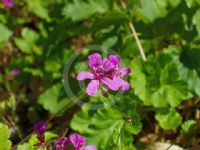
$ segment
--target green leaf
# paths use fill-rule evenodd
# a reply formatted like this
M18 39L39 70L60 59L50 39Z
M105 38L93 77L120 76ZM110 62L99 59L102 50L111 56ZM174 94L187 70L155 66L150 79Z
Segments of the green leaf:
M53 58L55 59L52 59L45 61L45 71L49 72L47 73L52 73L52 75L55 79L56 78L62 77L61 71L60 70L62 69L62 65L60 64L62 64L59 57L59 59L57 58Z
M17 150L35 150L35 148L28 143L25 143L17 146Z
M74 21L79 21L85 19L86 19L96 13L104 13L109 10L109 0L89 0L85 1L79 0L74 0L74 2L66 6L63 10L63 14L66 18L70 18Z
M31 53L32 48L30 44L29 46L29 42L28 44L24 39L16 38L14 39L15 43L20 50L25 53Z
M118 145L122 147L122 149L128 145L132 143L133 140L131 134L137 134L139 133L141 129L141 125L140 118L139 114L135 111L134 106L135 108L134 100L127 103L127 99L126 95L125 98L120 97L120 102L114 105L112 105L112 108L110 107L104 109L100 109L96 111L87 109L91 107L87 107L92 103L88 103L83 105L83 109L80 113L75 114L71 122L71 127L75 130L86 136L88 143L96 145L99 149L104 149L113 148L116 143L117 139L119 135L119 131L121 130L121 134ZM130 114L131 122L129 122L125 119L127 114ZM108 99L105 99L105 103L108 102ZM123 126L125 121L126 121L124 128Z
M0 23L0 32L1 34L0 39L0 43L2 43L8 40L12 34L12 31L3 24Z
M64 88L61 83L60 85L59 83L55 85L54 85L51 87L47 89L39 96L38 103L40 104L47 110L51 113L54 114L58 112L58 111L69 103L70 103L70 99L69 101L66 96L67 96L65 92L64 93Z
M131 83L134 89L135 94L143 101L145 105L152 105L155 107L166 107L169 105L173 107L175 107L179 105L182 101L188 98L192 97L192 95L189 90L188 85L186 81L180 79L179 64L173 60L173 57L169 54L160 53L155 57L151 56L148 58L148 62L144 64L142 62L136 61L138 60L133 61L132 67L134 71L131 74Z
M22 37L29 43L31 43L36 42L39 38L39 37L38 33L33 30L29 28L24 28L22 32Z
M171 111L167 113L163 113L159 112L156 114L156 119L159 123L162 128L166 130L174 129L178 127L181 124L182 120L182 119L179 113L178 114L175 110L171 109L173 110L169 110Z
M160 17L166 16L167 13L165 0L164 1L152 0L150 3L149 0L140 0L141 4L141 9L140 7L137 11L137 15L141 17L139 18L143 18L143 20L147 20L151 22L152 22L156 19Z
M187 68L181 68L182 76L181 76L183 80L186 80L184 81L188 82L189 89L197 95L200 96L200 78L195 70L185 69Z
M188 7L190 8L197 5L200 5L200 1L198 0L185 0Z
M200 37L200 10L197 10L193 17L192 22L195 26L198 33L198 37Z
M182 127L182 132L187 133L190 131L191 127L197 123L195 120L188 120L184 122L181 127Z
M44 19L48 19L49 18L47 4L48 6L49 1L47 0L42 0L44 1L38 0L26 0L29 10L33 12L33 13L39 17Z
M198 46L197 48L193 48L191 45L191 47L187 47L182 51L180 59L183 64L179 69L181 73L181 78L187 82L190 90L197 95L200 96L200 63L200 53Z
M41 49L36 45L36 43L39 38L39 37L38 33L33 30L28 28L24 28L22 31L22 37L20 38L16 38L14 39L15 43L20 50L25 53L30 54L34 52L34 53L39 54L41 53Z
M91 27L92 31L96 32L97 31L104 28L108 28L113 25L116 26L116 25L120 25L120 24L128 22L129 18L126 13L122 12L119 12L115 11L117 12L113 11L115 12L106 13L106 15L104 16L100 16L96 17Z
M17 150L40 150L41 148L35 146L36 143L37 145L38 141L36 134L33 134L29 140L28 143L25 143L21 145L18 145ZM48 132L45 132L45 140L48 144L48 142L52 142L52 140L58 137L58 135L54 133L50 132L46 131Z
M29 73L34 76L36 76L43 77L43 73L41 69L37 68L35 68L25 67L23 70L24 72Z
M45 132L45 140L47 143L53 139L57 138L58 136L58 135L52 132L47 132L49 131ZM38 143L38 140L36 134L33 134L30 139L29 142L29 144L33 146Z
M11 143L9 139L10 137L10 132L7 125L0 123L0 142L1 150L10 150L11 148Z
M187 67L191 69L200 70L200 49L199 45L198 47L191 46L189 47L185 47L182 52L181 55L181 62Z
M154 20L159 18L164 17L167 15L168 11L168 9L166 9L170 6L175 7L180 3L180 0L161 0L163 1L157 0L152 0L151 2L148 0L140 0L141 6L142 7L137 8L136 12L137 16L141 18L141 19L147 23L149 22L153 22Z

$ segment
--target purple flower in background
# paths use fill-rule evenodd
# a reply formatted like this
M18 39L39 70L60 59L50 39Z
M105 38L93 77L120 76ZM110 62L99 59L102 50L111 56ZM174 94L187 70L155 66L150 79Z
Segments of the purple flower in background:
M9 8L14 6L14 4L13 0L0 0L1 3L4 3L5 7L5 8Z
M84 71L78 74L77 79L78 80L82 80L89 79L91 80L87 87L87 91L88 95L93 96L98 92L100 85L100 83L102 83L108 87L110 89L114 91L116 91L119 89L121 89L123 91L128 91L130 88L130 84L126 81L122 79L124 75L130 73L131 69L127 67L120 70L120 57L117 55L110 55L109 58L106 58L102 59L100 54L96 53L95 54L89 55L88 58L88 64L91 70L91 72Z
M55 141L54 145L55 145L56 150L66 150L68 143L70 142L67 138L63 137L64 138L61 138L56 141Z
M41 146L45 145L45 138L44 134L46 129L46 126L45 122L39 122L34 125L34 130L37 135L37 137L39 141Z
M16 68L15 68L11 70L11 74L14 76L18 76L20 74L20 70Z
M86 141L85 138L80 135L76 133L74 133L70 135L70 140L73 145L75 150L97 150L95 146L91 145L86 145Z
M92 71L93 72L90 72L84 71L78 74L77 79L78 80L82 80L89 79L92 81L88 84L87 89L87 91L88 95L93 96L97 93L100 86L100 83L102 83L108 87L110 89L114 91L118 90L118 86L117 85L113 80L108 77L107 76L108 73L113 70L114 67L107 58L102 59L100 54L99 54L95 53L97 54L93 54L89 56L88 57L88 64Z

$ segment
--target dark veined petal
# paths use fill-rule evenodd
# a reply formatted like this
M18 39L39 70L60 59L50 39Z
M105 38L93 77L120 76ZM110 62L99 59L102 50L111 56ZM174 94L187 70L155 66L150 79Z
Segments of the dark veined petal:
M82 72L81 72L77 75L76 79L79 80L92 79L94 78L94 74L90 72L84 71Z
M109 58L110 62L112 62L115 66L120 67L120 59L119 55L110 55Z
M110 62L108 58L104 58L103 61L103 67L106 72L113 70L115 66L114 65L114 64Z
M92 54L88 56L88 64L91 69L95 70L95 68L102 66L102 62L103 64L102 60L101 55L97 53L93 54Z
M70 139L68 139L64 137L65 138L61 138L55 141L54 145L55 145L56 150L65 150L70 141L68 140Z
M85 146L86 145L86 141L84 137L76 133L74 133L70 135L70 140L73 145L75 149L79 149Z

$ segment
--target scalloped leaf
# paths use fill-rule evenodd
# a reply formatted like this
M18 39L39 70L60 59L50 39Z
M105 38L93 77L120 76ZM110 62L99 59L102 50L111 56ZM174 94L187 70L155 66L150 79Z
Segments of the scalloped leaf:
M63 14L66 18L70 18L74 21L79 21L85 19L86 19L96 13L104 13L109 10L110 5L109 7L110 0L89 0L85 1L79 0L74 0L73 3L70 4L63 8Z
M62 85L63 84L58 83L47 89L39 96L38 103L42 105L44 108L45 109L49 111L50 113L54 114L56 113L65 106L69 103L70 103L70 100L64 95L62 94L65 94L64 89Z
M151 56L148 58L148 62L144 64L138 60L134 60L132 64L131 65L134 71L131 74L131 83L134 89L134 93L143 101L145 105L151 105L158 108L162 107L166 107L169 105L173 107L175 107L179 105L182 101L191 97L192 97L192 95L189 90L188 84L185 80L180 79L181 75L178 68L179 64L173 60L173 57L169 54L160 53L155 57Z
M124 98L120 97L122 100L118 103L111 107L110 107L103 109L99 109L94 111L86 109L88 104L83 105L83 109L80 113L75 114L71 122L71 127L75 130L85 135L89 144L93 144L95 145L100 149L102 149L113 148L116 143L119 133L125 121L125 117L129 114L132 120L132 122L126 122L124 128L122 129L120 139L118 145L122 147L123 148L129 144L131 144L133 140L131 134L137 134L140 132L141 128L140 116L139 115L134 108L134 101L127 104L125 100L128 98ZM120 109L118 108L121 107Z
M0 123L0 149L3 150L10 150L11 148L11 144L12 146L10 139L9 141L10 136L10 132L8 126L4 124Z
M166 130L174 129L178 127L180 124L181 126L182 120L182 119L179 113L172 109L173 110L169 110L171 111L167 113L158 112L155 117L156 119L159 123L162 128Z

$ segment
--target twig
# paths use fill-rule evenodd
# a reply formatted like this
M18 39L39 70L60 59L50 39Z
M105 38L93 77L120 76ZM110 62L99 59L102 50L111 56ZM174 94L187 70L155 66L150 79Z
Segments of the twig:
M140 52L141 58L142 56L143 61L147 61L144 50L139 39L135 28L132 22L130 21L128 24L130 29L132 33L132 35L134 38L136 42L138 48ZM126 3L122 0L121 3L122 6L125 10L127 7Z
M19 128L17 127L16 126L16 118L15 120L16 112L16 99L13 91L12 90L8 81L6 81L5 84L6 89L8 90L9 94L10 97L8 98L12 100L12 106L11 111L12 117L11 115L10 123L11 125L18 135L21 141L23 138L22 134Z
M146 58L144 51L144 50L138 37L135 29L133 24L130 22L129 21L129 26L132 32L132 34L134 37L140 52L141 56L144 61L147 61Z

